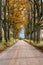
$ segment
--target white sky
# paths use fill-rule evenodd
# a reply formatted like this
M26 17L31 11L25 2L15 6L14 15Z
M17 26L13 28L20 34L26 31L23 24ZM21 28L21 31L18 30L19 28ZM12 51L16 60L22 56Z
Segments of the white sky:
M21 30L20 35L21 38L24 38L25 36L24 32L25 32L24 26Z

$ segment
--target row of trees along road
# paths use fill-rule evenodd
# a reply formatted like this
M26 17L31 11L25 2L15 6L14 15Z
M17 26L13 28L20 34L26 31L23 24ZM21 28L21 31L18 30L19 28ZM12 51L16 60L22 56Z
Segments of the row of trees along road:
M17 32L20 32L21 28L21 25L26 25L28 22L28 12L30 8L30 5L28 0L18 0L20 1L16 0L0 0L0 40L1 42L3 37L2 32L2 28L4 32L4 38L6 42L9 40L10 40L10 29L13 33L13 37L16 38L17 38L19 33Z
M6 42L9 40L10 40L10 29L13 32L13 36L14 38L18 38L19 32L21 31L21 25L24 25L26 30L25 32L26 35L25 36L26 36L26 38L28 37L29 34L30 34L30 37L32 39L32 35L34 33L34 41L35 41L35 35L36 35L36 28L35 28L35 25L37 27L37 41L39 41L39 35L40 33L39 32L41 31L39 30L39 25L40 23L39 23L39 19L41 19L42 13L41 12L42 12L42 0L38 0L38 1L37 0L0 0L0 41L2 41L2 37L3 35L2 35L2 28L4 30L4 38ZM36 20L37 20L37 25L36 25ZM37 14L37 15L36 15ZM39 24L38 23L39 23Z
M30 18L29 16L29 21L30 19L28 26L29 30L30 40L34 40L35 41L40 42L40 32L41 26L40 28L42 21L41 20L43 16L43 1L41 0L30 0L30 4L31 8L29 14ZM34 38L33 39L33 37L34 37Z

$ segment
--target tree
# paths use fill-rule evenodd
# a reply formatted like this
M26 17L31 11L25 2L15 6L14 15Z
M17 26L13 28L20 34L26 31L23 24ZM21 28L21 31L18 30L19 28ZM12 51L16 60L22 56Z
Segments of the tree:
M7 29L8 31L7 26L6 14L6 8L7 0L6 0L4 6L4 18L3 22L4 26L4 36L6 43L8 39L7 38Z
M9 3L9 5L7 5L7 11L9 6L9 12L10 12L8 16L7 14L7 18L10 18L11 20L11 25L14 31L15 28L17 32L17 30L20 31L21 27L21 25L25 25L28 24L28 14L29 8L30 4L29 6L29 1L27 0L18 0L20 1L16 0L10 0ZM8 23L9 25L9 20Z
M2 4L2 0L0 0L0 41L2 41L2 20L1 15L2 11L1 13Z

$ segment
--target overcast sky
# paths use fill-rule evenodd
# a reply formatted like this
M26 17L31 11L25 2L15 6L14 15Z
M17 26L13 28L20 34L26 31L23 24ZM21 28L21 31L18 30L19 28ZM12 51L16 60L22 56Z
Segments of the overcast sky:
M24 31L25 33L25 30L23 26L20 33L20 38L24 38L25 36Z

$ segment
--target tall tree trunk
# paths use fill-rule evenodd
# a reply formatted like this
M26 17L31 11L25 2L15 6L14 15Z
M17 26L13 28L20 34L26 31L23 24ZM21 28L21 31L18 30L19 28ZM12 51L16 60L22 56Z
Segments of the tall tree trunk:
M0 0L0 41L2 41L2 23L1 16L1 12L2 0Z
M8 39L7 40L8 36L7 36L8 34L7 34L8 29L7 28L6 22L4 22L4 39L5 39L6 43ZM4 20L5 21L5 20Z
M38 21L37 32L37 43L41 42L40 41L40 28L39 21L40 23L39 19L40 11L39 10L39 6L37 4L37 15ZM38 2L39 2L39 1L38 0Z
M10 25L9 14L10 13L9 10L9 0L7 0L8 10L8 23L9 21L8 25L9 23L8 30L8 40L10 40Z
M35 0L34 1L34 43L35 41Z
M0 43L2 40L2 22L1 24L2 21L0 19Z
M7 41L7 27L6 16L6 5L7 1L6 3L7 0L5 1L4 10L4 23L3 21L4 25L4 36L6 43Z

